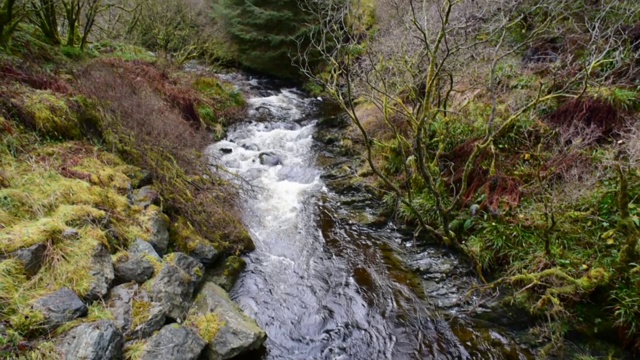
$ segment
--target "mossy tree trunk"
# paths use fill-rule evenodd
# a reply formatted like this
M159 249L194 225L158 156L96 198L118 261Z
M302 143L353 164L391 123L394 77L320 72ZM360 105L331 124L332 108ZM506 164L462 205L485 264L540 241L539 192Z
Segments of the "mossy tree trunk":
M39 0L36 2L31 3L33 4L35 11L35 23L40 29L45 37L51 44L56 45L61 44L60 34L58 28L58 14L55 0Z
M15 20L13 11L15 4L16 0L4 0L0 9L0 46L5 46L8 42L10 36L13 31L14 26L13 25Z
M65 12L66 19L68 28L67 41L67 46L75 46L78 35L78 25L84 1L80 0L63 0L62 2Z

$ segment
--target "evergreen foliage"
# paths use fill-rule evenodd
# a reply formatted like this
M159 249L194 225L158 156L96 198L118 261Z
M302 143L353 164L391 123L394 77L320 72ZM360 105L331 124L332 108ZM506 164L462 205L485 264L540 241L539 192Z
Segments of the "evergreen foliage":
M299 5L298 0L221 0L214 8L217 17L226 24L225 28L231 38L238 46L239 54L239 61L245 66L251 69L269 74L291 78L296 76L296 71L291 62L291 54L297 52L297 43L310 31L309 18Z

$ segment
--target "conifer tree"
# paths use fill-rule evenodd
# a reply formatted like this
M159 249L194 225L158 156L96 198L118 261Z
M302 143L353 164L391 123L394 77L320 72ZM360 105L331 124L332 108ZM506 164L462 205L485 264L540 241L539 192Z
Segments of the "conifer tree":
M309 31L308 18L305 12L301 9L297 0L222 0L215 8L217 16L225 23L225 27L231 39L235 42L239 52L239 61L246 67L269 74L286 77L295 77L296 69L291 64L290 54L296 53L296 40L302 38Z

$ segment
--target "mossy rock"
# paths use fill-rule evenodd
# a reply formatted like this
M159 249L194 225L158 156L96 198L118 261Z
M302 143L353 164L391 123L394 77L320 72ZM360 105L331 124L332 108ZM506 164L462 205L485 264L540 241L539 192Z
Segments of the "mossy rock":
M196 259L206 266L211 265L217 260L220 254L213 244L199 234L184 217L179 217L178 219L171 228L171 236L172 242L176 250L183 252Z
M205 281L211 281L215 283L226 291L231 291L231 290L246 267L246 262L240 256L230 256L225 261L220 263L215 267L206 272Z

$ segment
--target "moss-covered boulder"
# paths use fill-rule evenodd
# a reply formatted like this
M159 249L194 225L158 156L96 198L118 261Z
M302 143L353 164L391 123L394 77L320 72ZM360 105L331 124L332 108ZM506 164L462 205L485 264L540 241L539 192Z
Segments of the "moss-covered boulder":
M141 236L148 242L152 245L159 255L164 255L168 248L170 240L169 230L170 222L168 216L161 211L159 207L151 204L144 212L141 217L141 222L144 229L145 230Z
M230 359L248 351L258 349L266 339L266 333L232 301L224 290L213 282L206 282L202 287L195 300L184 323L196 329L200 335L208 344L203 353L204 359L215 360Z
M13 102L14 107L18 109L22 121L35 130L44 135L54 138L77 139L82 136L82 129L81 125L67 103L64 96L60 95L48 90L39 90L19 88Z
M209 241L198 234L198 233L185 218L181 217L174 223L172 229L172 239L176 250L183 252L201 262L204 266L209 266L216 262L220 254L213 245Z
M240 256L231 256L219 263L213 268L207 271L205 275L205 281L213 282L228 292L232 289L242 272L246 266L246 262Z
M108 295L106 304L108 309L113 313L115 319L115 323L118 328L124 335L127 340L140 339L146 338L150 336L164 325L165 321L164 310L160 303L152 302L146 290L134 283L128 283L117 286L110 290Z
M150 280L151 284L150 297L153 301L160 303L163 307L168 318L179 322L185 319L188 310L191 304L196 286L204 274L204 268L202 264L196 260L182 253L171 253L164 257L163 265L157 276Z

